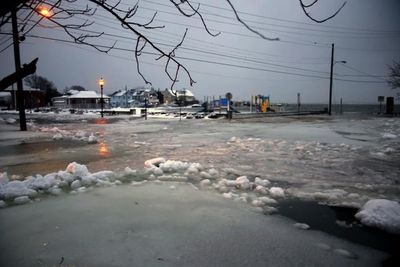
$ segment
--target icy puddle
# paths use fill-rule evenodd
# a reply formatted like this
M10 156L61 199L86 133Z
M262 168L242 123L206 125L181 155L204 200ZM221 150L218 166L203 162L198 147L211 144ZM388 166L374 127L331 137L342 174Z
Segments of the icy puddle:
M97 188L84 194L68 195L44 199L34 203L21 206L15 206L0 210L0 266L153 266L157 265L170 266L377 266L388 256L384 253L345 241L317 231L306 231L293 227L292 221L277 216L266 216L249 208L246 204L225 199L212 192L199 190L189 183L149 182L139 186L126 185L117 187Z
M396 235L387 233L378 229L370 228L363 225L355 219L354 215L358 212L358 209L323 205L313 201L304 201L297 199L286 199L278 202L277 206L279 215L281 215L302 223L307 224L311 229L321 231L349 241L355 243L366 246L389 253L391 256L383 262L383 266L400 266L400 259L397 253L400 246L400 235Z

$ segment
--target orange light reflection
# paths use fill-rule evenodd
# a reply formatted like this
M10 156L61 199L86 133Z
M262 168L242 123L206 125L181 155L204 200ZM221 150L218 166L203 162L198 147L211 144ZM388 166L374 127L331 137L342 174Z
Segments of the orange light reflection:
M102 156L106 157L110 156L110 151L108 146L105 142L101 142L100 144L99 142L99 154Z

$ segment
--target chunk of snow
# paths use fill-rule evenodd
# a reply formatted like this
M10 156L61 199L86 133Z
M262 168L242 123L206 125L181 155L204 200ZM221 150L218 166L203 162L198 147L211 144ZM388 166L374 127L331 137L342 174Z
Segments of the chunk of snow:
M303 223L295 223L292 225L296 228L303 230L309 230L310 228L311 227L307 224Z
M15 204L19 204L19 205L28 203L30 202L30 198L27 196L22 196L15 198L14 201Z
M364 224L371 227L376 227L391 233L400 234L400 204L394 201L383 199L372 199L367 202L355 216L359 220Z
M95 173L89 174L96 180L106 180L114 181L115 179L115 173L112 171L100 171Z
M4 173L0 173L0 186L7 184L9 181L9 180L8 176L6 172L2 172Z
M79 193L85 193L87 191L86 187L82 186L83 187L79 187L76 191Z
M285 194L283 189L279 187L271 187L269 190L270 194L275 197L285 197Z
M48 191L50 194L55 195L60 195L62 191L60 188L56 187L51 187L53 188L49 188Z
M205 179L211 179L212 177L208 172L202 171L201 173L200 171L200 176Z
M93 133L91 133L91 134L88 138L87 143L92 144L94 144L98 142L97 137L93 135Z
M260 185L259 185L253 190L256 192L262 194L267 194L269 192L268 189Z
M74 180L74 176L70 173L66 171L59 171L57 174L56 178L67 183L69 183L73 181Z
M270 181L265 179L261 179L258 177L256 177L255 180L255 184L261 186L265 187L269 185L270 183Z
M223 193L222 195L224 198L231 199L233 198L233 194L230 192L226 193Z
M163 163L160 164L160 167L163 171L168 172L181 172L185 170L189 167L189 164L186 162L176 161L172 160L168 160Z
M34 197L38 194L35 190L28 188L26 184L21 181L12 181L0 187L0 199L10 199L22 196L27 196Z
M158 166L160 164L165 162L166 161L165 158L159 157L157 158L155 158L147 160L144 162L144 166L147 168L151 167L152 166Z
M6 121L7 124L12 124L16 123L16 120L12 118L7 118Z
M263 197L259 197L258 200L262 201L264 204L276 204L277 202L277 201L268 197L264 196Z
M84 165L79 164L75 162L69 163L65 171L70 173L76 176L81 177L82 177L89 174L89 172L86 166Z
M247 177L248 176L241 176L236 179L236 186L241 189L249 189L250 187L250 183Z
M210 186L211 182L209 179L203 179L200 183L200 187L204 188Z
M262 201L258 199L254 199L256 200L253 200L251 204L256 207L261 207L265 205L266 204Z
M58 133L53 136L53 140L59 140L63 139L63 135L60 133Z
M382 137L388 139L393 139L397 138L397 135L390 133L387 132L383 134Z
M7 205L5 201L1 200L0 201L0 208L4 208L8 206Z
M127 166L124 170L124 174L127 175L133 175L137 173L137 171L132 169L128 167Z
M344 190L340 189L328 189L330 190L325 190L321 192L318 192L314 193L314 197L315 199L326 200L336 200L340 198L342 198L348 193Z
M70 186L72 190L73 189L76 189L80 187L82 186L80 185L82 185L80 180L76 180L72 182Z
M44 176L38 175L36 177L32 177L27 180L23 181L23 183L25 183L27 187L36 190L46 190L55 185L57 185L57 180L55 179L56 175L56 173L52 173Z

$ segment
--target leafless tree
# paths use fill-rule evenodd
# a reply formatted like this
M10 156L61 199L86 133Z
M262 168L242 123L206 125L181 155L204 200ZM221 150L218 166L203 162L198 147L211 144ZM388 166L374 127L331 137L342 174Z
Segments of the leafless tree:
M392 66L388 66L389 70L389 72L387 80L388 83L393 89L400 88L400 62L398 62L394 61Z
M109 44L95 42L105 33L103 32L99 33L90 30L90 26L96 23L93 16L100 8L114 19L120 23L122 28L133 34L136 38L134 53L138 73L142 77L146 84L152 84L142 72L140 68L140 56L150 50L156 61L164 60L164 71L171 83L171 91L178 81L178 77L182 74L186 75L191 86L195 82L186 66L176 57L176 52L182 45L185 40L188 28L182 34L181 39L169 52L162 48L147 35L148 30L161 29L165 26L156 24L157 11L146 23L139 23L136 16L140 11L139 0L134 4L128 7L119 0L116 2L109 0L14 0L14 5L18 5L18 9L22 8L27 9L33 14L37 14L41 17L32 25L23 25L22 30L22 35L29 33L33 28L43 20L47 20L63 30L75 43L89 46L101 52L107 53L116 47L116 41ZM169 0L169 3L177 9L181 15L190 18L199 17L206 32L212 36L218 36L220 32L212 32L209 28L203 16L200 3L195 4L193 0ZM271 41L279 41L279 38L274 38L268 37L249 26L240 17L235 7L230 0L225 0L239 22L246 28L263 39ZM318 3L318 0L314 0L309 4L305 4L303 0L299 0L301 7L306 15L315 22L320 23L335 17L343 7L345 3L332 15L327 18L320 20L313 18L306 10ZM9 21L9 17L5 11L0 9L0 27ZM73 4L77 2L87 2L84 8L78 5ZM77 23L77 18L85 18L85 21ZM43 12L43 6L47 7L46 13ZM4 0L9 4L10 0Z

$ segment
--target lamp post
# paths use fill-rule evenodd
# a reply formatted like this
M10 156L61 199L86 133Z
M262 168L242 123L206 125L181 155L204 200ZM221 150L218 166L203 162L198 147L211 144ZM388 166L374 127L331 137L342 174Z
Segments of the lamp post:
M332 42L331 60L330 78L330 82L329 99L329 104L328 113L330 117L331 115L332 97L333 77L333 68L334 64L338 63L342 63L344 64L348 62L344 61L334 61L334 45Z
M103 96L103 88L105 83L103 78L101 77L99 81L100 88L101 92L101 98L100 102L101 106L101 116L103 119L103 107L104 103Z

